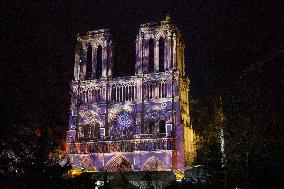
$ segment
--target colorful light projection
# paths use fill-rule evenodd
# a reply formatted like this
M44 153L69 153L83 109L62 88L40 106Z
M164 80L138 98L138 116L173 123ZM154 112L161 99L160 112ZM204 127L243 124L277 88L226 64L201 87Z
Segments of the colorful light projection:
M67 144L66 151L75 169L94 171L106 171L110 172L123 171L166 171L184 168L184 162L191 162L184 160L184 155L193 152L192 145L184 145L184 141L191 144L194 139L192 130L189 126L188 91L189 80L184 76L184 64L183 53L184 47L179 30L167 19L159 24L145 24L141 25L136 41L136 53L135 76L112 78L112 45L110 33L106 30L91 31L77 38L78 42L75 54L75 61L74 80L71 84L72 94L70 125L67 134ZM186 157L193 157L192 153Z
M128 129L132 126L133 122L133 121L130 115L124 112L124 113L118 116L117 121L118 127L120 130L124 130Z
M117 155L113 156L107 163L106 166L105 171L110 172L119 172L119 171L123 172L128 171L132 171L134 170L133 166L125 156L121 155Z
M116 119L116 123L112 128L112 134L116 136L120 135L124 136L125 135L133 135L133 119L131 115L128 113L124 112L119 115L118 115Z
M142 168L142 171L166 171L166 167L161 160L160 161L157 157L153 156L148 159L147 160L144 164Z
M173 150L174 148L173 140L170 138L163 138L151 139L150 140L148 136L144 138L140 137L139 138L134 140L110 141L104 141L94 142L82 143L84 142L78 143L70 143L68 146L67 152L73 154L83 154L104 153L125 152L136 152L146 151L144 152L151 151Z

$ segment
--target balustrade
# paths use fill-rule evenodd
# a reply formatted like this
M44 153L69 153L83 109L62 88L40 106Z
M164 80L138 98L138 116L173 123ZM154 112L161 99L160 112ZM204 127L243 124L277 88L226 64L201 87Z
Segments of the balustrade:
M165 138L161 139L148 139L134 140L112 141L100 141L96 142L78 143L67 143L67 150L69 154L82 154L99 153L103 153L124 152L145 151L173 150L175 148L174 147L172 139L168 138Z
M143 82L143 86L140 82L137 82L133 79L125 83L121 82L121 83L110 82L109 85L101 86L95 86L88 88L88 84L81 84L82 89L81 89L79 97L80 97L82 103L95 103L104 102L107 100L112 103L117 103L131 101L140 100L144 97L144 100L149 100L163 98L171 97L171 83L165 80L155 81L147 80Z

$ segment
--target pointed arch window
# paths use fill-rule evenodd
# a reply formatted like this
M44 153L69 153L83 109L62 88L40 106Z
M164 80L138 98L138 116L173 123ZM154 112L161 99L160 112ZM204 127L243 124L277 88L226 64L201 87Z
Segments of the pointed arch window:
M150 121L148 127L148 132L149 134L153 134L153 131L155 126L155 122L154 121Z
M155 40L151 39L149 41L149 59L148 72L150 73L154 71L154 41Z
M109 126L107 124L105 127L105 136L108 136L109 134Z
M96 56L97 61L95 62L97 62L96 69L96 78L99 79L102 75L102 47L100 44L97 49L97 58Z
M162 37L159 39L159 72L164 72L164 55L165 47L164 49L165 45L164 40Z
M159 133L166 133L165 124L165 120L160 120L159 125Z
M145 125L144 124L146 123L142 124L141 125L141 134L145 134L146 132Z
M83 129L84 138L89 138L90 136L90 125L88 124L84 126Z
M94 138L99 138L100 136L100 124L99 123L95 123L95 125L93 127L92 134Z
M86 79L91 79L92 75L92 69L93 71L92 64L92 47L90 44L87 49L87 57L86 72Z
M84 57L82 56L84 53L82 46L79 47L80 57L79 61L79 65L78 69L79 67L78 74L78 79L82 79L83 73L83 61L81 60L84 60Z

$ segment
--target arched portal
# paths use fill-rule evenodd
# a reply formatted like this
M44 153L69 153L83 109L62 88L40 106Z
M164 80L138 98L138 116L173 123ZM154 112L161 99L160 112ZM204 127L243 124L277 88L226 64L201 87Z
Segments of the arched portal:
M84 158L80 165L84 170L92 171L96 171L97 169L96 168L92 163L89 158L86 157L85 160Z
M105 169L105 171L110 172L117 172L121 171L124 172L129 171L133 171L133 165L129 162L125 156L121 155L115 155L117 156L113 156L107 163Z
M145 163L143 165L141 171L166 171L166 167L163 162L156 157L154 156L150 156L152 157L149 157Z

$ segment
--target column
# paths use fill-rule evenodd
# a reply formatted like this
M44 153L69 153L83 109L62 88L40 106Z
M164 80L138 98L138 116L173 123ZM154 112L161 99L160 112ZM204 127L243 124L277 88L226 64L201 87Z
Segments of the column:
M81 57L81 71L80 69L81 73L80 72L81 76L81 79L85 79L86 75L86 69L87 55L87 51L86 46L83 46Z
M112 94L111 92L112 96L111 100L112 98L112 102L115 102L116 100L116 89L114 85L112 85Z
M91 89L88 89L88 103L91 102L92 96Z
M122 100L123 94L123 89L121 85L119 88L119 94L120 92L119 97L119 102L123 101Z
M105 102L106 100L106 86L102 86L102 101Z
M112 43L110 40L107 44L107 61L106 59L107 63L107 76L110 77L112 76L112 71L113 67L112 66L112 61L111 63L112 59Z
M171 35L169 31L168 30L167 37L167 41L166 39L167 43L166 49L167 55L167 60L166 58L167 62L167 67L166 65L167 70L171 69L171 60L172 48L172 44Z
M138 91L138 86L135 82L134 89L134 98L135 100L139 97L137 97Z
M98 91L98 100L96 101L100 102L101 100L101 89L99 87L97 91Z
M96 97L95 90L96 89L92 88L92 93L91 91L92 95L92 103L95 103L96 101Z
M159 98L159 83L156 83L155 86L155 98Z
M178 70L182 76L183 74L183 70L182 57L183 59L182 54L182 44L180 40L176 39L176 70Z
M147 87L148 95L148 99L150 99L152 95L151 86L151 84L148 84Z
M125 99L126 95L125 96L126 90L126 86L122 86L122 101L123 101L127 100Z
M143 69L144 64L143 59L144 59L143 55L144 57L144 53L143 51L145 50L144 43L144 36L140 36L139 39L139 73L141 74L143 72L144 68Z
M154 43L154 71L157 72L159 71L159 40L155 39L153 40L155 40Z
M172 68L175 69L177 68L176 61L177 58L176 53L177 55L176 50L177 50L176 45L176 34L174 33L172 37L173 41L172 39L173 44L172 48L173 46L172 52L173 56L172 57Z
M115 88L116 92L116 102L119 102L119 87L116 86Z
M142 72L147 72L148 70L149 53L149 46L148 44L149 40L147 39L148 40L143 40L143 45L142 43L143 48L143 52L142 57L143 60L142 65Z
M80 44L78 44L79 42L76 44L75 54L75 58L74 71L74 78L75 80L79 80L80 74Z
M127 89L126 93L127 99L126 97L127 101L129 101L131 100L131 92L130 85L127 85Z
M105 41L104 40L102 47L102 77L106 77L107 75L107 46Z
M182 56L182 60L181 64L183 65L183 75L185 75L185 64L184 60L185 62L184 51L185 47L183 43L182 46L182 51L181 49Z
M136 99L139 99L140 101L141 91L141 84L142 83L138 82L136 84Z
M141 44L141 40L139 34L136 39L136 55L135 59L136 58L135 73L139 74L140 72L141 74L141 57L140 53L141 49L140 51L141 47L140 48Z
M164 45L164 69L165 71L168 70L168 40L166 35L165 34Z
M96 63L97 59L97 47L92 46L92 58L93 56L92 61L92 68L93 70L92 71L94 77L96 75L96 71L97 61Z
M168 69L169 71L172 67L172 40L171 36L168 36L168 43L169 41L168 46Z
M87 103L88 103L87 92L88 91L84 91L84 102Z
M172 84L171 80L168 80L167 83L166 87L167 85L167 97L171 97L172 95Z

